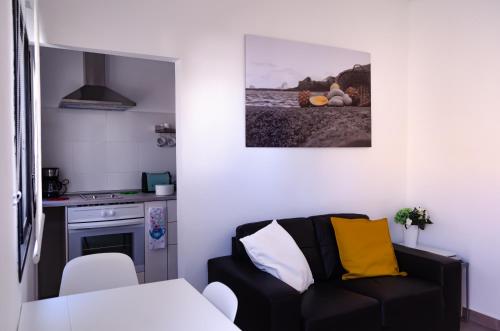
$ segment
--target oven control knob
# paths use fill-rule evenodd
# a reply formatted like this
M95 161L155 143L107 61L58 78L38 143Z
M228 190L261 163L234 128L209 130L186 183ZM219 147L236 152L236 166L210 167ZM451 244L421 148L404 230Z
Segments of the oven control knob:
M101 210L101 217L106 217L106 211L105 210Z
M115 210L108 210L108 214L106 215L111 216L115 216L116 212L115 214Z

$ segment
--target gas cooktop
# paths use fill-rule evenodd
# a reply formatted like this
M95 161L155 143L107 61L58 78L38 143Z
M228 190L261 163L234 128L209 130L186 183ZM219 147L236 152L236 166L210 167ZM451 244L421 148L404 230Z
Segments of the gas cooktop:
M113 193L87 193L83 194L79 194L82 199L89 200L100 200L115 199L119 199L123 198L123 196L119 194Z

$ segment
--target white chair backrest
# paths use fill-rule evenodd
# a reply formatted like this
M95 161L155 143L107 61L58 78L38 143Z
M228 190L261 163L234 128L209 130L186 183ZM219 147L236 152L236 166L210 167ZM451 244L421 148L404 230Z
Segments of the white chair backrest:
M138 285L138 281L136 272L133 261L129 256L119 253L102 253L83 256L75 258L68 262L65 267L63 273L59 295L61 296L86 292L134 285Z
M213 282L208 284L204 290L203 295L219 310L225 315L233 322L235 318L237 310L238 304L238 300L236 296L232 290L224 284L219 282Z

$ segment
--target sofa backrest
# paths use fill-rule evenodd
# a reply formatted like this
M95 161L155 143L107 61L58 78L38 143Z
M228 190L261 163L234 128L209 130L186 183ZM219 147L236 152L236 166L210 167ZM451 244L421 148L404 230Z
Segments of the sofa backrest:
M354 219L358 218L368 219L368 215L347 213L341 213L339 214L329 214L313 216L309 217L314 229L317 241L318 248L321 256L321 260L323 264L324 275L327 279L336 278L340 278L345 271L342 266L333 227L331 223L331 218L336 217Z
M303 253L307 260L314 278L316 280L325 280L326 278L324 271L323 262L321 258L316 239L315 230L310 220L306 218L294 218L292 219L282 219L277 221L293 238ZM252 234L268 225L272 221L260 221L262 222L249 223L241 225L236 228L236 235L233 241L233 256L242 259L246 259L251 263L242 244L239 239Z
M331 217L337 217L354 219L359 218L368 219L368 215L348 213L338 213L313 216L306 218L281 219L277 222L290 234L304 254L308 262L315 280L318 281L334 278L340 278L345 271L342 266L339 255L333 227L331 224ZM233 239L232 248L232 253L234 257L251 262L242 244L239 239L254 233L271 223L271 221L262 221L240 225L236 229L236 234Z

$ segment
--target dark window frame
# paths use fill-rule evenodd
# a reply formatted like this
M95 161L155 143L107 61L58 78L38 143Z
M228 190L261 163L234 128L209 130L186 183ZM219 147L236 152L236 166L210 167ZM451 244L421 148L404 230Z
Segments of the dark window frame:
M30 47L21 5L18 0L12 0L13 12L14 80L14 111L15 133L14 139L15 149L15 172L17 204L18 274L19 282L21 282L28 254L35 211L34 198L34 176L35 172L34 153L34 130L32 97L33 89L33 74L32 51Z

